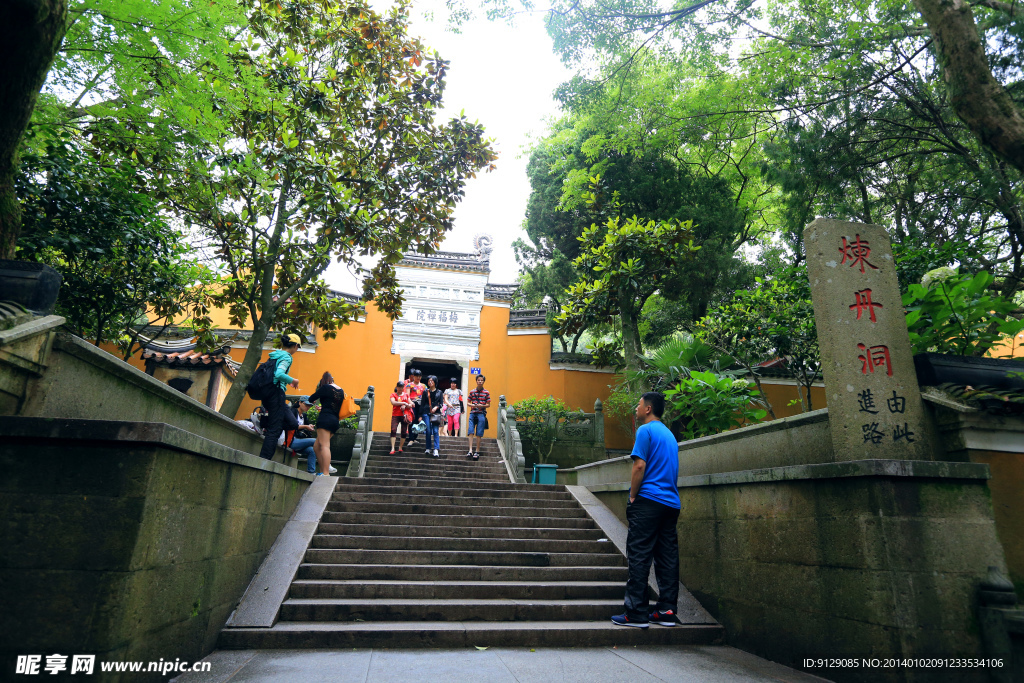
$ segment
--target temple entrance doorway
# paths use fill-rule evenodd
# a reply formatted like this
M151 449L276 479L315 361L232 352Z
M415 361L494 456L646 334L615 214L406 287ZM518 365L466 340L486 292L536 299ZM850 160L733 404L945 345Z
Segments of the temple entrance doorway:
M463 401L465 402L466 385L465 368L455 361L438 359L414 358L405 364L403 377L408 378L411 368L418 368L422 373L422 380L425 384L430 374L437 377L439 388L442 392L450 387L452 377L456 378L456 387L463 391ZM459 436L464 436L466 428L466 416L462 415Z

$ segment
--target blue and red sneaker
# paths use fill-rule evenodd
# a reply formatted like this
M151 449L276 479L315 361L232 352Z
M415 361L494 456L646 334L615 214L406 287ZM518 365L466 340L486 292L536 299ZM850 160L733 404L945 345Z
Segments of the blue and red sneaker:
M612 623L621 626L628 626L646 629L649 628L649 621L641 621L629 618L627 614L623 613L624 614L612 616L611 619Z
M654 623L662 626L671 627L677 625L676 617L673 610L656 611L650 613L649 618L651 623Z

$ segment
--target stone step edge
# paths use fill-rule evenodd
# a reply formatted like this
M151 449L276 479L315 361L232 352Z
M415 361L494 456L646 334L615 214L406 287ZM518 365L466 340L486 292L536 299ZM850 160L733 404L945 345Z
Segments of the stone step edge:
M296 598L288 597L282 605L290 605L375 606L385 604L392 606L435 606L439 607L454 606L507 606L511 605L524 606L578 606L584 604L606 606L610 609L609 618L615 609L622 607L622 599L581 598L577 599L497 598L493 599L473 598L386 598Z
M307 649L344 646L422 648L438 647L531 646L574 646L582 643L617 644L721 644L724 640L724 629L718 624L680 624L673 627L652 626L647 629L627 628L614 625L608 620L598 621L481 622L473 621L433 622L420 621L398 622L280 622L269 628L226 628L222 630L218 647L225 649Z
M625 591L625 582L617 581L523 581L507 580L483 581L467 580L463 581L451 580L425 580L421 581L411 580L377 579L295 579L291 585L315 585L346 586L350 585L363 586L392 586L396 585L407 586L531 586L564 587L586 586L591 587L621 587Z

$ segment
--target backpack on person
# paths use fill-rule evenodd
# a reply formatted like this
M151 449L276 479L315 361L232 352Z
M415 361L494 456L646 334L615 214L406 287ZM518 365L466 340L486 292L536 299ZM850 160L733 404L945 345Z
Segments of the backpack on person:
M246 387L247 394L254 400L263 400L269 396L274 386L274 376L276 368L276 360L268 360L260 365L251 377Z

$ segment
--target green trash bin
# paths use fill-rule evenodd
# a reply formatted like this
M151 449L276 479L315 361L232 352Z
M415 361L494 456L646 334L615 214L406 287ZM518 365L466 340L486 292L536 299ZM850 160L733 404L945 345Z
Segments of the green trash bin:
M532 483L536 483L550 485L556 484L556 476L557 464L534 464Z

